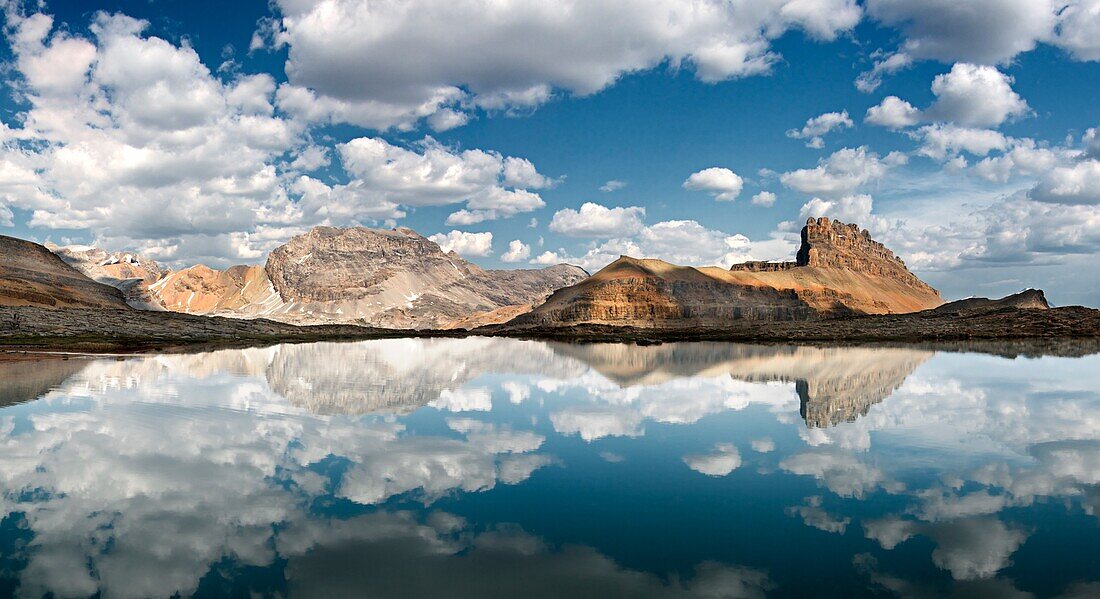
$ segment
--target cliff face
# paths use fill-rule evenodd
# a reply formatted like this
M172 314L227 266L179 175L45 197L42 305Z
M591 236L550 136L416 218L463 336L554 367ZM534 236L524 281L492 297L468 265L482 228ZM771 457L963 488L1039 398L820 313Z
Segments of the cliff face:
M0 235L0 305L13 306L35 306L51 308L86 307L109 308L128 308L122 293L116 288L96 282L68 264L45 247L32 242Z
M676 266L659 260L622 257L578 285L557 291L543 305L513 321L518 326L567 326L573 324L609 324L651 328L704 326L713 327L732 320L784 321L823 318L851 314L905 313L933 308L943 303L937 292L912 274L892 252L853 225L822 219L810 219L802 232L802 243L794 263L751 262L733 266L730 270Z
M825 218L811 219L807 222L801 233L801 245L796 257L796 266L850 270L899 282L923 293L938 296L937 292L909 271L903 261L882 244L873 240L866 229L860 230L856 224L846 224Z

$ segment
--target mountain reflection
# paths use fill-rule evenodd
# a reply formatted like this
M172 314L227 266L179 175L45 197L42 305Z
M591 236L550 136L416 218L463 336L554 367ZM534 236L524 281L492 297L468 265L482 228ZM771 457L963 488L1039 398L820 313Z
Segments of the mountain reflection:
M1095 590L1098 555L1073 549L1100 539L1100 402L1098 357L1022 359L908 348L836 348L699 343L652 346L584 345L476 338L324 343L111 359L0 363L0 586L0 594L123 597L251 594L265 596L577 596L748 597L821 595L821 571L848 581L824 595L1083 594ZM1066 534L1077 544L1050 545Z

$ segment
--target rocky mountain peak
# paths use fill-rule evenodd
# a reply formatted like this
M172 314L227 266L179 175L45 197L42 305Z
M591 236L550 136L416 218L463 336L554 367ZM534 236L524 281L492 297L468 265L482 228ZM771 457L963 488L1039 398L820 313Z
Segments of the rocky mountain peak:
M823 268L840 268L861 273L890 278L920 289L933 290L929 286L909 271L903 261L881 243L874 240L866 229L860 229L858 225L822 218L809 218L801 233L801 245L796 255L796 265Z

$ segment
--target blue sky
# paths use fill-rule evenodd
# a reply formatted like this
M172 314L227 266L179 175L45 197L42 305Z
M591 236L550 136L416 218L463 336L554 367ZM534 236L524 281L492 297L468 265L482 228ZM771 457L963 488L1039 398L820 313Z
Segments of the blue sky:
M473 0L370 3L354 0L281 0L277 2L4 2L3 94L0 98L0 233L58 243L84 243L138 251L173 266L261 262L270 248L315 225L409 226L486 267L511 267L567 261L595 270L623 252L697 265L789 257L806 216L830 216L865 226L949 297L1008 294L1025 287L1043 287L1054 302L1100 305L1100 133L1100 3L1095 0L866 0L631 0L627 2L497 2L488 10Z

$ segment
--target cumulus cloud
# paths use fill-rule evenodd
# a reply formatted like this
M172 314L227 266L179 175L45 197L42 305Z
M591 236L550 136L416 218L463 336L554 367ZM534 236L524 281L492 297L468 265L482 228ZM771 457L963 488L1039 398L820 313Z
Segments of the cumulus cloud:
M970 127L990 127L999 125L1009 118L1017 118L1030 113L1029 105L1010 87L1014 80L993 67L961 63L956 63L948 73L939 75L933 80L931 89L937 98L926 114L933 120L947 121Z
M493 234L489 232L475 233L453 230L446 234L440 233L432 235L429 239L439 245L442 250L447 253L453 251L464 257L473 256L481 257L488 256L492 253L492 244Z
M548 250L541 253L530 261L532 264L543 265L555 265L568 261L568 258L563 255L553 251Z
M1010 144L1009 138L997 131L986 129L970 128L944 124L925 125L911 135L920 140L921 144L917 151L918 154L941 161L956 157L961 152L966 152L976 156L984 156L995 150L1005 150Z
M805 220L810 217L827 217L847 222L858 223L865 227L873 228L871 214L873 202L871 196L864 194L856 194L828 200L816 197L804 204L800 210L800 219Z
M1031 192L1031 197L1039 201L1063 204L1081 204L1100 205L1100 160L1086 159L1067 166L1058 166L1045 173L1038 184Z
M268 75L240 76L226 84L213 75L191 48L143 34L148 23L120 15L96 14L89 39L68 33L47 15L10 16L6 33L13 52L15 84L28 102L18 130L5 129L0 168L5 175L2 189L9 204L30 211L32 227L92 229L101 239L147 247L158 244L201 255L208 249L219 256L250 256L257 245L248 235L263 226L282 227L293 214L275 165L281 155L302 143L302 128L272 115L273 80Z
M786 186L806 194L827 197L840 197L853 194L859 187L878 179L886 173L890 166L875 153L868 150L864 145L858 148L845 148L837 151L828 157L820 160L817 167L810 169L800 169L784 173L780 177L780 181Z
M1056 22L1055 3L1051 0L973 0L964 4L946 0L868 0L866 7L869 16L883 24L900 28L904 36L901 50L912 57L952 62L960 60L984 64L1005 63L1020 53L1033 49L1038 41L1048 38Z
M823 136L835 130L850 128L854 125L846 110L845 111L825 113L809 119L801 129L791 129L786 132L787 137L795 139L807 139L806 147L817 148L822 148L824 144Z
M974 0L963 4L947 0L867 0L866 11L873 20L901 30L903 41L895 52L878 52L886 57L876 61L872 69L860 75L855 84L861 91L870 92L878 87L883 76L909 66L914 60L931 59L949 63L961 61L985 65L1007 64L1018 55L1033 50L1038 43L1050 43L1067 52L1070 57L1080 61L1100 60L1100 9L1096 0Z
M888 96L878 105L867 110L865 122L894 129L900 129L913 126L922 121L934 121L964 128L976 128L997 127L1007 120L1023 117L1031 113L1030 107L1012 88L1013 79L992 67L957 62L949 72L935 77L931 89L936 98L935 102L924 111L919 110L908 102L895 96Z
M693 220L675 220L660 222L646 226L633 236L610 239L587 250L583 255L571 256L563 250L547 251L531 262L538 264L555 264L563 261L578 265L593 273L623 255L659 258L672 263L697 266L720 266L728 268L732 264L752 260L772 260L785 259L792 255L797 243L795 239L783 234L777 234L765 240L753 241L743 235L727 233L707 228Z
M921 120L921 112L909 103L895 96L888 96L878 105L872 107L867 110L864 122L893 129L901 129L918 124Z
M21 17L12 12L5 34L13 50L12 82L27 103L16 130L3 125L0 134L0 190L6 206L30 212L29 226L92 231L99 246L131 249L172 264L201 261L220 266L261 258L265 251L313 225L367 223L404 217L404 207L464 204L449 220L460 225L506 217L545 206L537 191L554 184L527 160L482 150L453 151L429 139L401 148L378 138L361 137L337 146L335 153L315 143L304 124L275 111L283 92L270 75L213 74L192 48L146 34L148 23L121 15L96 14L87 38L72 33L44 13ZM311 173L330 166L337 158L347 178L321 179Z
M1059 13L1059 23L1055 32L1054 43L1066 51L1073 57L1079 60L1095 61L1100 60L1100 3L1096 0L1077 0L1079 1L1061 2L1064 6Z
M684 189L695 191L709 191L718 201L732 201L739 195L743 187L743 178L727 168L711 167L691 174L682 184Z
M652 68L664 62L690 66L699 80L713 82L767 72L780 57L770 48L770 41L791 29L800 29L815 39L828 41L857 25L863 13L855 0L785 0L744 6L715 0L662 2L655 0L631 0L624 2L588 2L567 6L553 1L480 3L473 0L423 0L411 3L376 3L363 0L322 1L278 0L276 20L264 23L254 45L289 48L285 68L290 81L279 90L280 106L300 118L315 121L344 121L371 127L410 127L427 116L434 126L456 126L456 113L479 107L491 110L513 110L538 106L560 90L579 95L590 95L612 84L624 74ZM464 23L464 35L453 36L453 23Z
M751 201L753 205L764 207L771 207L775 203L777 196L773 192L767 191L762 191L752 196Z
M609 208L592 202L585 202L579 210L563 209L556 212L548 226L551 231L570 237L595 238L626 237L639 232L644 226L645 209L637 206Z
M501 257L501 261L508 263L520 262L525 260L531 255L531 247L519 240L514 240L509 243L508 249Z

